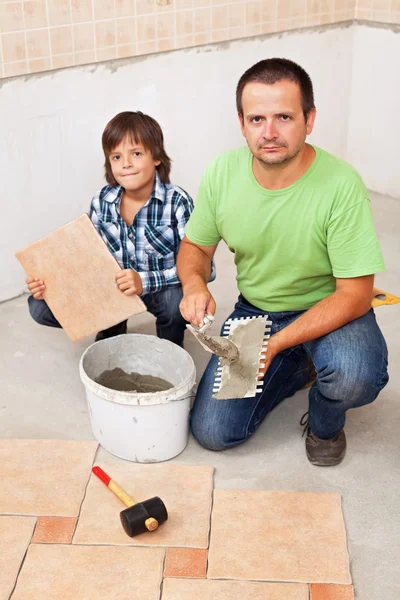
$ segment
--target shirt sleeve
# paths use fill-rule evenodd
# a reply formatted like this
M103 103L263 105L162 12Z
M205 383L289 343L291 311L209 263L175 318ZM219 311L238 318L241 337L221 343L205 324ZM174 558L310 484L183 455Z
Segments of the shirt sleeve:
M211 246L217 244L221 240L221 236L218 230L216 219L217 192L213 187L211 182L212 178L212 173L213 163L207 169L202 179L197 196L195 206L186 228L186 234L189 240L194 243L201 246Z
M100 228L99 225L101 213L100 206L100 192L97 192L95 196L93 198L91 202L88 215L94 226L95 226L96 230L100 232Z
M353 186L348 192L353 195L354 201L351 207L337 214L333 212L328 224L327 235L327 247L334 277L339 278L351 278L374 274L385 269L384 262L374 227L370 200L366 191L361 185L359 189Z
M164 290L167 286L180 285L180 281L177 274L176 265L171 268L159 271L143 271L139 272L142 282L143 291L142 296L151 292L158 292ZM180 199L175 208L176 228L179 238L175 250L175 256L177 255L179 247L179 243L185 235L185 228L188 221L193 210L193 200L189 195L185 194Z

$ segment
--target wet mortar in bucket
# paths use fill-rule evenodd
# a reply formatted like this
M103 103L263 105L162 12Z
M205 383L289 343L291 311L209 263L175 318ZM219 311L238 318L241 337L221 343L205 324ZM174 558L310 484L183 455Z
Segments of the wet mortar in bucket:
M104 371L95 381L104 387L118 391L145 393L151 393L168 390L174 387L172 384L164 379L150 375L145 375L137 373L127 373L122 369L117 367L113 369Z

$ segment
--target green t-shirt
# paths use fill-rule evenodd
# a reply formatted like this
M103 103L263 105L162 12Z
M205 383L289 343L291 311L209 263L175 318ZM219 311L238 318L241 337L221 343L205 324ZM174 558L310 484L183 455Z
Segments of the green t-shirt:
M208 167L202 179L194 210L186 227L186 235L193 243L204 246L214 245L223 239L235 256L238 288L245 298L255 306L270 312L305 310L335 291L335 278L349 278L373 274L385 268L374 228L368 192L359 175L349 164L316 147L316 155L312 164L303 176L288 188L268 191L257 182L252 169L252 154L246 146L217 156Z

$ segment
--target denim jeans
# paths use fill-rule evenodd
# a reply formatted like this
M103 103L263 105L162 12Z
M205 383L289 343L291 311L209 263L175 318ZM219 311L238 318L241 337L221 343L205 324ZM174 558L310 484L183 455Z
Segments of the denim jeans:
M367 314L330 333L315 340L285 350L274 358L264 378L263 390L254 397L222 400L212 398L213 383L218 360L216 356L212 357L200 382L191 416L191 431L201 445L212 450L222 450L242 443L252 435L269 412L282 401L303 387L308 380L309 358L313 363L318 377L309 392L309 425L312 433L323 439L333 438L344 426L346 411L373 402L381 390L388 383L386 343L376 321L372 308ZM300 316L302 312L267 313L272 323L271 335L284 328ZM267 314L249 303L240 295L233 312L229 318L258 316Z
M150 293L141 297L150 313L156 317L156 331L159 338L168 340L178 345L183 346L183 340L186 327L186 323L181 314L179 308L179 304L182 298L182 290L181 286L173 286L159 292ZM29 310L32 317L38 324L55 327L62 327L56 319L48 306L44 300L36 300L31 295L28 299Z

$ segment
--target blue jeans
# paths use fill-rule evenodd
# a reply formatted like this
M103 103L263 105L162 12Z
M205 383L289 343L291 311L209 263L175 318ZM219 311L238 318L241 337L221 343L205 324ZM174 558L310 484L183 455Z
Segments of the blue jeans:
M367 314L320 338L285 350L274 358L265 376L262 391L252 398L217 400L212 397L213 383L218 360L216 356L212 357L200 382L191 416L191 431L202 446L212 450L222 450L242 443L252 435L269 412L282 401L303 387L308 380L309 360L313 362L318 377L309 392L309 425L312 433L323 439L333 438L344 426L346 411L373 402L381 390L388 383L386 343L376 321L372 308ZM271 335L284 328L301 315L302 312L268 313L272 322ZM229 318L265 315L267 313L253 306L240 296L234 311Z
M159 292L150 293L141 297L150 313L156 317L156 331L159 338L168 340L178 345L183 346L183 340L186 327L186 322L183 318L179 309L179 305L182 298L182 290L181 286L173 286ZM37 300L30 296L28 298L29 311L32 317L38 324L60 328L61 326L44 300Z

